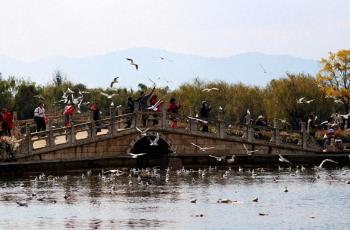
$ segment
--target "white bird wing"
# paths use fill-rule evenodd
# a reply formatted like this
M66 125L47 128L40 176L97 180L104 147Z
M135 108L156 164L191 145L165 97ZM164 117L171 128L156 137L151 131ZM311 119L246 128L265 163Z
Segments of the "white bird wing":
M136 130L140 132L141 134L142 132L142 130L137 127L136 126Z
M100 92L101 95L108 97L109 95L103 92Z
M159 138L159 133L157 131L156 136L154 142L157 143L159 141L160 137Z
M148 128L144 130L143 129L142 133L146 133L150 128Z
M202 149L202 147L197 145L193 143L191 143L192 145L200 149Z
M245 144L243 144L243 146L246 151L246 152L250 152L249 151Z
M281 155L279 153L279 161L289 163L291 164L292 163Z
M214 149L216 147L202 147L203 150L206 151L204 150Z
M211 90L219 91L219 88L213 87L215 88L211 88Z
M340 164L338 162L330 159L327 159L323 160L319 166L321 169L323 165L323 164L327 162L331 162L336 164Z

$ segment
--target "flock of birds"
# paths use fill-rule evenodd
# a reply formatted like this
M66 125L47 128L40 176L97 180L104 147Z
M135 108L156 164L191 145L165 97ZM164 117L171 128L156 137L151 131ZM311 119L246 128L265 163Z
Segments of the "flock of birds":
M83 172L80 177L82 181L91 177L96 177L103 181L107 185L106 192L108 194L113 194L117 189L117 185L136 186L145 189L151 186L156 186L160 183L165 184L171 183L171 178L183 177L189 179L188 181L193 184L199 183L204 179L214 176L223 180L225 180L233 176L250 176L252 179L265 174L266 169L262 168L251 169L249 168L244 168L240 166L236 169L231 169L231 167L225 170L219 170L216 166L202 169L187 169L183 168L175 170L169 168L162 170L158 167L142 169L133 168L129 169L120 169L98 170L94 171L90 170ZM31 197L16 201L17 206L28 207L28 201L34 199L41 202L56 203L57 201L48 194L45 196L37 194L34 192L29 195ZM46 175L43 172L30 181L35 184L52 182L65 181L69 178L67 175L62 177L50 175ZM283 167L278 166L278 172L291 176L295 176L309 170L302 166L288 167ZM319 166L314 168L315 172L321 171L323 165L327 162L338 163L329 159L325 159ZM346 184L350 184L350 180L336 179L332 174L328 174L328 177L335 181L341 182ZM237 200L224 199L220 198L216 203L237 203ZM272 176L273 183L274 182L284 181L280 179L280 175ZM197 198L194 198L188 201L193 204L198 202ZM311 180L315 181L321 178L320 174L318 174ZM66 193L62 198L66 200L70 198L70 194ZM341 175L347 177L349 170L344 170ZM258 202L259 198L256 196L250 201L254 202ZM283 192L285 193L289 192L288 187L284 186ZM289 162L288 160L280 156L280 161Z

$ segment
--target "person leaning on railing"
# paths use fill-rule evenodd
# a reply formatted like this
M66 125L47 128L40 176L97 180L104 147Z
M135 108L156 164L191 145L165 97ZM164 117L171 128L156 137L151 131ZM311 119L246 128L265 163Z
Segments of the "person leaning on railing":
M96 133L101 132L100 123L99 124L100 116L100 110L97 103L93 103L90 108L91 112L92 110L93 115L93 119L95 123L96 129Z

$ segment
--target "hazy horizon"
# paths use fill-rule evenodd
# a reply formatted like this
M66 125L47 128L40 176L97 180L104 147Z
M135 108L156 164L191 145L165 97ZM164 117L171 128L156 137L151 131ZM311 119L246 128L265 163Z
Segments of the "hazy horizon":
M41 0L34 1L22 0L0 0L2 11L0 15L0 54L19 60L32 61L51 56L61 56L70 58L102 55L111 52L140 47L160 49L178 53L191 54L207 57L225 57L250 52L259 52L274 55L285 55L317 60L337 50L349 48L350 26L350 6L346 0L322 0L318 1L290 0L285 1L273 0L262 1L258 0L245 1L241 0L204 1L198 0L189 1L181 0L171 0L167 1L153 0L147 2L134 0L127 1L115 0L89 0L83 1L53 0L49 1Z

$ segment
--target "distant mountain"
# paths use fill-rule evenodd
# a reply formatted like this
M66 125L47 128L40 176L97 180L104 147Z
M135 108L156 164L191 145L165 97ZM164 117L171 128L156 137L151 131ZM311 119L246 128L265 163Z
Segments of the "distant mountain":
M295 73L306 73L315 74L319 68L318 62L310 59L306 59L283 55L271 55L260 53L245 53L236 55L229 57L204 57L195 55L170 52L164 50L147 48L133 48L100 55L78 58L54 57L48 57L32 62L24 62L0 55L0 70L3 76L13 75L34 81L43 84L51 81L54 71L59 70L67 75L67 78L77 83L83 83L90 87L107 87L111 79L116 76L120 76L120 85L126 87L136 87L139 83L150 84L149 78L157 81L159 86L167 86L174 88L185 82L189 82L197 76L201 79L206 80L221 80L234 83L241 82L250 85L254 85L263 86L272 79L284 76L286 72ZM139 66L139 70L137 72L134 67L128 64L126 57L133 58ZM160 57L164 57L163 61Z

